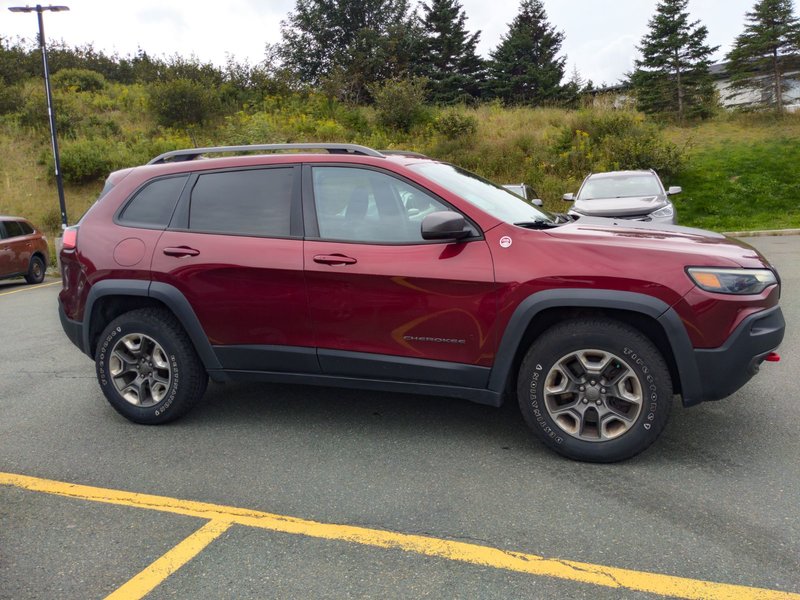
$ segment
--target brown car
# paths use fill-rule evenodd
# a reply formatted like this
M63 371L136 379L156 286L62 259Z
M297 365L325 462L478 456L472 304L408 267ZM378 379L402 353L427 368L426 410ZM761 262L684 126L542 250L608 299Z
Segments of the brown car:
M47 241L42 232L38 230L26 219L18 217L0 216L0 279L22 276L31 284L40 283L44 280L49 253Z

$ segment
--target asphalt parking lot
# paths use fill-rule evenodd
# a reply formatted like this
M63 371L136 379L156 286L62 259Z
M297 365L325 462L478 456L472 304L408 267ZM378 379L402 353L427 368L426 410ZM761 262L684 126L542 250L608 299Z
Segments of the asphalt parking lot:
M675 405L665 432L653 448L633 460L617 465L587 465L559 458L534 441L513 406L499 410L448 399L286 385L211 385L203 403L177 423L156 428L129 424L108 406L96 384L92 362L71 345L61 330L55 308L60 283L52 278L39 287L0 281L0 598L373 598L800 598L800 405L798 401L800 298L800 235L750 239L781 271L787 332L779 364L767 364L756 378L728 400L688 409Z

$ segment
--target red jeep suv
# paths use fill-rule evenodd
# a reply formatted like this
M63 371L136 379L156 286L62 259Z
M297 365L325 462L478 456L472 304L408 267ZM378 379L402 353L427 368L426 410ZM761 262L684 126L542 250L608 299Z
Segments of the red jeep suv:
M191 149L166 153L141 166L112 173L97 203L64 236L59 312L63 328L74 344L95 360L99 384L110 404L127 419L144 424L165 423L185 413L203 396L209 377L215 381L254 380L339 386L457 397L495 406L515 396L532 431L553 450L574 459L609 463L630 457L647 448L665 427L673 394L681 394L685 406L726 397L744 385L783 340L779 277L764 257L748 245L711 232L651 223L586 217L565 224L499 186L455 166L411 153L377 151L352 144L288 144Z

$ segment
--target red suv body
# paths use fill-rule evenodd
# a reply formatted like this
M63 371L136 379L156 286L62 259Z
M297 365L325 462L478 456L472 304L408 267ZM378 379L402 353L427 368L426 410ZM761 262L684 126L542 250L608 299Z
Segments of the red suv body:
M646 448L664 427L673 392L681 394L685 405L724 398L742 386L783 339L779 278L764 257L748 245L711 232L636 222L585 218L564 225L497 186L453 166L412 155L383 153L351 145L326 145L329 154L263 154L187 161L222 148L174 152L147 165L111 174L101 198L65 236L59 309L64 331L77 346L96 361L101 387L114 408L135 422L158 423L178 417L202 395L208 375L216 381L252 379L455 396L494 406L515 395L532 430L556 451L576 459L610 461L626 458ZM264 150L292 149L296 146L253 147Z
M19 217L0 216L0 279L24 276L28 283L41 283L45 277L49 253L46 237L27 220Z

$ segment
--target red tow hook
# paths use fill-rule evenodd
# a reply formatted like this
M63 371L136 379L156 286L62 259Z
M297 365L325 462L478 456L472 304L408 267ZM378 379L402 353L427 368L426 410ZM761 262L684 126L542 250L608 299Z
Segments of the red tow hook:
M768 362L778 362L782 359L781 358L779 354L775 352L770 352L765 358L764 360Z

